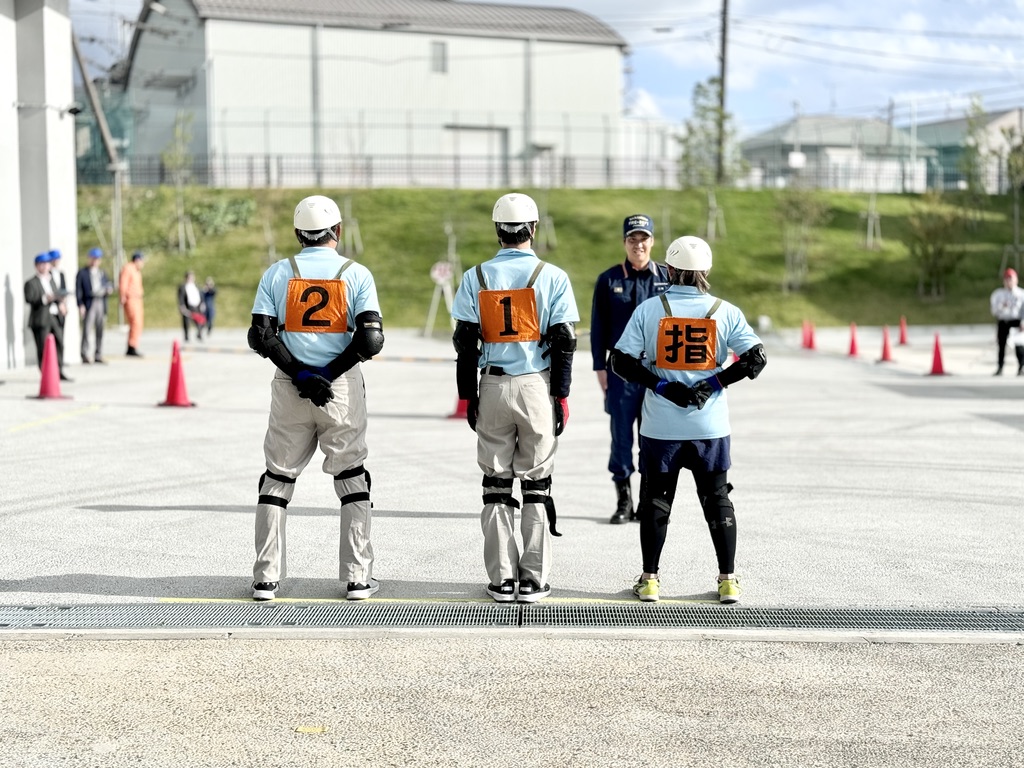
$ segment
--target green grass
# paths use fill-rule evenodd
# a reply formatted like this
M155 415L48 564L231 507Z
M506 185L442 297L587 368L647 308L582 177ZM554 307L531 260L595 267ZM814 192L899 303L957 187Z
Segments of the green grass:
M718 203L724 212L726 235L713 243L712 292L738 305L753 323L759 314L769 316L776 327L795 327L807 319L820 326L897 324L903 314L911 324L988 323L988 295L998 284L1003 248L1012 241L1012 205L1007 197L991 197L989 208L964 245L967 254L948 281L946 297L941 302L917 297L917 270L902 240L918 197L910 195L878 196L876 205L881 217L882 248L864 249L866 194L822 193L830 208L829 222L819 228L808 256L808 278L800 291L782 291L785 267L781 224L775 214L776 191L718 191ZM125 252L142 249L145 253L146 327L177 327L176 288L187 268L195 271L199 284L211 275L218 285L217 322L221 327L247 327L256 284L270 261L263 226L269 226L278 259L298 251L290 222L295 202L314 190L236 190L186 189L185 209L193 212L196 250L179 254L173 188L128 188L123 195ZM504 191L399 190L380 189L360 191L325 190L344 210L347 198L365 250L358 259L372 270L376 280L386 326L423 327L434 291L428 269L447 254L446 221L452 225L463 270L492 257L497 247L490 216L494 200ZM654 217L658 231L655 255L660 261L671 238L705 231L706 197L698 191L626 190L598 191L552 190L533 193L543 211L552 217L558 246L550 251L537 247L543 258L565 269L572 279L583 328L589 327L593 282L600 272L622 259L621 220L630 213L645 212ZM109 232L110 187L79 188L80 253L99 244L96 226ZM222 210L254 200L256 209L247 224L216 233L202 230L200 211Z

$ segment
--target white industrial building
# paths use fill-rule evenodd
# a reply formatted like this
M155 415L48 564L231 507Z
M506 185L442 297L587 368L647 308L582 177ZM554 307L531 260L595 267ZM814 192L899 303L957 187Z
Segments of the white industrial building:
M633 123L623 118L625 40L599 20L575 10L435 0L164 0L144 4L120 79L134 114L128 152L134 181L167 181L169 153L188 160L193 181L218 186L419 186L458 187L553 186L583 187L651 185L659 174L672 178L678 148L666 123Z

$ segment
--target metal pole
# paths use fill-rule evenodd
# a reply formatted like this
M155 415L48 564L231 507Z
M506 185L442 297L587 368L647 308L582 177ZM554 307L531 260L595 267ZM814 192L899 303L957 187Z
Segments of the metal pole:
M727 64L728 0L723 0L721 19L721 31L719 89L719 106L717 118L717 146L716 169L716 182L720 185L724 183L725 176L724 163L725 141L726 74Z
M122 218L123 210L122 193L124 165L119 162L111 167L113 174L113 200L111 220L112 236L112 246L114 261L114 272L113 277L116 285L120 285L120 274L124 264L123 233L123 223ZM117 304L118 312L118 325L124 325L124 317L123 306L119 299Z

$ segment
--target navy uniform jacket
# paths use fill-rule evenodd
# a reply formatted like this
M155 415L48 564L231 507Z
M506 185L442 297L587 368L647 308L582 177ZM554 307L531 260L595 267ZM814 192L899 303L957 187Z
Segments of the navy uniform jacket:
M628 259L604 272L597 279L594 291L591 319L591 347L593 358L593 370L605 370L608 355L619 339L636 307L645 300L665 292L669 286L667 266L651 261L646 269L639 272L632 267Z

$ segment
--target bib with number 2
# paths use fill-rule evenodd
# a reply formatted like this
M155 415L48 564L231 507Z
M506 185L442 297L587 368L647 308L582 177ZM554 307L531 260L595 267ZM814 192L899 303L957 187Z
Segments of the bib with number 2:
M318 333L345 333L348 329L348 313L346 289L346 283L339 279L342 273L353 261L347 260L334 279L311 279L301 277L294 259L290 258L294 276L289 280L287 286L284 330L291 332Z

